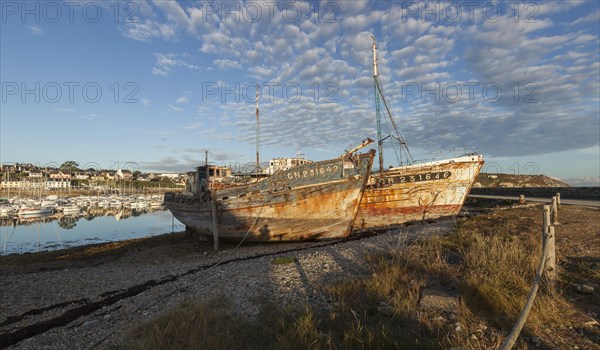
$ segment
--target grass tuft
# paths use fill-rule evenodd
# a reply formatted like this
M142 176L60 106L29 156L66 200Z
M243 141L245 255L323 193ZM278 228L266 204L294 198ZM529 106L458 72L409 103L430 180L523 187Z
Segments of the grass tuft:
M295 262L295 259L292 257L277 257L272 260L272 264L276 265L287 264L291 264Z

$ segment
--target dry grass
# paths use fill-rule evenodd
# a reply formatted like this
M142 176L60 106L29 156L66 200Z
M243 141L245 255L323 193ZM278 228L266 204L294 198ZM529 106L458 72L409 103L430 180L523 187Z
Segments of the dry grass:
M192 349L245 349L252 348L246 344L260 344L264 335L263 329L230 312L231 302L225 298L219 298L206 303L198 303L190 301L185 301L181 303L172 311L158 318L150 323L135 327L130 333L131 338L119 348L125 350Z
M264 301L263 312L257 321L251 322L232 314L227 307L210 308L215 302L204 304L184 303L170 314L137 329L135 338L139 345L129 346L125 349L169 348L186 349L198 348L325 349L446 349L454 347L463 347L471 349L497 349L519 315L529 292L541 254L539 226L541 222L538 208L496 212L489 216L479 216L458 224L456 234L417 242L401 248L390 248L388 253L367 257L371 275L326 287L325 291L332 302L329 310L316 309L308 305L300 312L281 308ZM534 342L542 348L570 348L579 341L578 334L568 331L569 320L573 313L573 307L560 293L549 288L541 288L516 348L522 349L535 348ZM424 309L419 303L424 288L453 291L461 296L458 306L452 309ZM211 338L216 333L219 339Z

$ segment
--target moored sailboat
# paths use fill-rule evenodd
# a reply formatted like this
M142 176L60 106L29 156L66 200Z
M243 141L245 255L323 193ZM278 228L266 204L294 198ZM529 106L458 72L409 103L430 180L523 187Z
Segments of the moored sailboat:
M20 216L28 216L49 215L53 213L53 209L49 208L33 207L29 207L25 208L20 208L17 213Z

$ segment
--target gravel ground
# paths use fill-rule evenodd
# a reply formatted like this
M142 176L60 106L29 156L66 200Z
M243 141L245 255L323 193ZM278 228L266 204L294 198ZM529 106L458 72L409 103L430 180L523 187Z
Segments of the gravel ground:
M298 307L306 302L314 306L326 308L328 303L321 288L326 284L366 273L365 256L403 244L414 238L452 233L454 221L404 227L368 238L338 243L291 243L271 245L243 245L236 250L232 245L217 253L212 252L207 244L202 248L181 254L165 245L146 250L130 251L114 258L96 263L78 264L64 263L30 267L0 266L1 313L0 318L0 349L10 344L9 349L106 349L121 342L129 327L151 319L171 309L183 299L207 300L220 295L230 296L238 312L250 318L255 317L259 311L253 300L266 296L277 304ZM275 265L272 260L278 256L294 258L294 263ZM15 343L10 339L22 339Z

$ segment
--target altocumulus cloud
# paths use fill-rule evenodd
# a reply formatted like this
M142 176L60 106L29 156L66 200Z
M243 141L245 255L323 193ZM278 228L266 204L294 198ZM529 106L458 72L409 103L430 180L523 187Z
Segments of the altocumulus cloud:
M265 3L253 3L262 8L262 16L249 22L243 3L226 17L209 13L205 2L150 2L138 25L125 28L123 35L136 40L163 40L167 44L174 38L190 41L197 50L192 56L218 68L218 79L231 88L237 83L259 82L263 88L272 83L273 95L260 99L264 144L309 147L344 146L374 134L371 50L371 32L379 39L381 73L386 95L408 141L421 148L447 149L476 145L481 152L494 156L530 155L590 147L599 143L598 97L600 93L598 53L598 4L587 2L558 2L534 4L539 11L528 13L521 3L516 17L512 2L497 2L500 14L492 16L488 8L475 6L471 18L462 3L453 3L464 11L456 21L444 20L443 2L437 16L423 16L418 7L409 9L401 3L361 2L353 6L341 1L331 8L322 8L320 3L294 2L303 14L292 21L283 4L275 3L271 17ZM219 94L210 97L214 114L228 114L207 124L242 142L254 142L253 101L244 101L234 92L224 98ZM172 49L172 53L155 55L154 75L168 76L177 68L195 71L200 67ZM571 23L563 21L566 13ZM221 1L213 4L218 10ZM293 84L294 89L283 90Z

